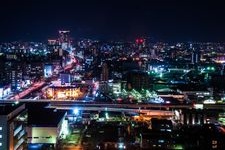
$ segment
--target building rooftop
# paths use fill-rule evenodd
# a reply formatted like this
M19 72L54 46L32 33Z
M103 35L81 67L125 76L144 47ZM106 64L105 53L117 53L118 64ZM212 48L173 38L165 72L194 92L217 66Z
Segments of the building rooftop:
M56 111L53 109L46 108L42 108L30 109L28 107L28 126L41 127L57 127L59 123L62 119L66 113L66 111Z

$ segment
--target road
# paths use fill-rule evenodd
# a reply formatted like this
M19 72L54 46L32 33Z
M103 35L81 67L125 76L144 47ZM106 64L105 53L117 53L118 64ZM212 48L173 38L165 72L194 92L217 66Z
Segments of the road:
M81 110L96 111L100 111L117 112L131 112L147 114L149 116L167 116L169 117L174 116L174 112L173 111L159 110L142 109L132 108L134 109L128 108L113 108L107 107L107 110L106 107L80 107L77 109ZM62 106L48 106L48 108L52 108L66 110L71 110L75 108L77 107L71 106L66 106L68 107Z
M45 84L47 84L43 81L39 82L37 82L32 85L32 86L25 90L19 93L14 96L13 96L9 99L14 100L18 100L25 97L26 96L32 92L43 86Z
M157 109L166 109L164 110L173 109L196 109L195 106L196 105L190 104L139 104L132 104L114 103L95 102L84 102L81 100L66 100L48 99L40 99L36 100L30 99L18 99L17 95L16 97L15 95L13 98L7 99L2 100L2 102L9 103L16 102L14 101L25 102L48 102L52 104L50 105L55 105L55 106L59 105L60 106L69 106L74 105L74 107L77 106L87 106L85 107L93 106L97 106L95 107L102 106L111 107L130 108L134 108L138 109L138 108ZM210 109L221 110L225 110L225 104L199 104L203 106L202 107L201 109ZM22 93L23 96L30 93L30 90L28 89ZM34 88L33 90L35 90Z

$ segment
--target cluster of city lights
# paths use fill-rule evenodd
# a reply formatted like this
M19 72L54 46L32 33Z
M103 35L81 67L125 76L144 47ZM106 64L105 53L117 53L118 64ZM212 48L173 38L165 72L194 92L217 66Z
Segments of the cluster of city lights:
M128 91L124 89L122 91L122 97L128 97L135 100L138 100L138 102L142 102L146 101L144 102L157 103L163 103L164 101L163 99L158 96L156 92L152 91L151 92L148 90L144 89L143 88L140 92L134 89L130 90L132 91Z

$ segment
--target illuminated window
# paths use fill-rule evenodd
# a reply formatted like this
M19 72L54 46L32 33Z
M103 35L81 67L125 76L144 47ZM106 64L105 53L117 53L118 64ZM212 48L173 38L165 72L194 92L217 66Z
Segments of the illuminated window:
M2 138L2 135L0 135L0 138Z
M0 127L0 132L2 129L2 127Z
M216 140L212 140L212 144L217 144L217 141Z
M2 146L2 143L0 143L0 146Z

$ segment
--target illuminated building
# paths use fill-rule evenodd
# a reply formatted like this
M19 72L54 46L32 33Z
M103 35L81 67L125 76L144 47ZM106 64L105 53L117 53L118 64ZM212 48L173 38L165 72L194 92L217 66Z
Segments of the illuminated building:
M61 45L61 50L65 50L71 50L71 44L70 31L64 31L60 30L59 33L59 45ZM62 52L63 51L61 51L59 54L61 53L60 57L61 56L63 55Z
M14 61L10 61L0 62L1 63L0 68L1 66L0 73L0 86L1 84L3 85L7 85L11 84L12 88L12 90L16 90L20 88L21 88L22 78L23 73L23 69L24 63L20 63L13 60Z
M44 67L44 77L47 78L52 76L53 72L53 65L51 64L45 64Z
M155 49L151 49L151 58L154 59L156 58L156 50Z
M52 57L59 56L60 56L61 51L60 53L60 51L61 47L58 41L54 39L50 39L48 40L48 44L47 47L49 52L50 50L50 52L52 56Z
M223 64L225 63L225 56L218 56L218 57L214 59L215 64L216 63Z
M11 74L12 75L11 80L12 90L17 90L21 88L22 76L23 72L22 71L22 65L20 64L16 66L15 65L15 69L14 66Z
M44 71L44 67L43 63L39 62L34 62L30 63L25 66L24 65L25 71L23 71L23 78L33 79L37 78L41 79L39 78L43 77Z
M192 50L191 57L191 63L193 64L197 64L199 61L201 56L200 52L198 48L197 49L193 47L193 44L190 44L190 48L189 46L190 50Z
M59 35L58 39L49 39L48 42L48 46L47 44L48 50L49 51L50 51L52 59L53 58L58 58L63 56L63 51L65 50L71 52L72 49L71 44L71 39L69 35L70 33L70 31L59 31Z
M108 85L110 89L110 93L111 92L117 95L121 93L122 89L121 91L122 87L121 82L109 82Z
M70 36L69 38L70 31L66 31L60 30L59 33L59 42L60 44L65 43L69 43L70 41Z
M0 104L0 149L3 150L22 150L26 149L26 138L25 123L27 115L27 112L25 108L25 105L15 104Z
M37 109L33 108L35 109L28 109L28 115L27 132L27 136L28 150L30 146L31 147L34 147L40 145L44 145L48 146L55 147L58 139L63 138L65 138L68 133L68 123L66 119L65 120L67 113L64 111L56 111L52 109L45 108L41 108ZM44 117L42 116L47 116L48 117Z
M0 65L1 63L0 68L0 78L1 76L0 81L0 83L3 85L7 85L11 83L12 81L12 67L14 64L8 61L1 61L1 59L3 60L5 60L1 58L0 60Z
M135 40L136 47L138 47L138 50L143 50L143 49L146 45L146 40L143 38L139 38Z
M9 85L5 85L7 86L0 86L0 99L3 99L11 93L11 86Z
M70 84L71 82L71 75L70 74L62 73L61 75L60 73L61 85Z
M201 56L199 52L194 52L193 51L191 60L192 64L195 64L199 62Z
M76 99L84 97L84 96L87 92L88 90L87 86L83 85L82 87L74 86L68 86L52 87L48 88L45 94L48 99L59 99L63 100L70 99Z
M159 96L164 99L167 100L173 100L179 102L184 102L185 98L185 95L181 92L180 92L167 88L163 89L161 89L157 90L157 92L158 96ZM168 102L169 104L169 101Z
M101 80L104 81L108 81L109 76L109 72L107 63L103 63L102 67Z

